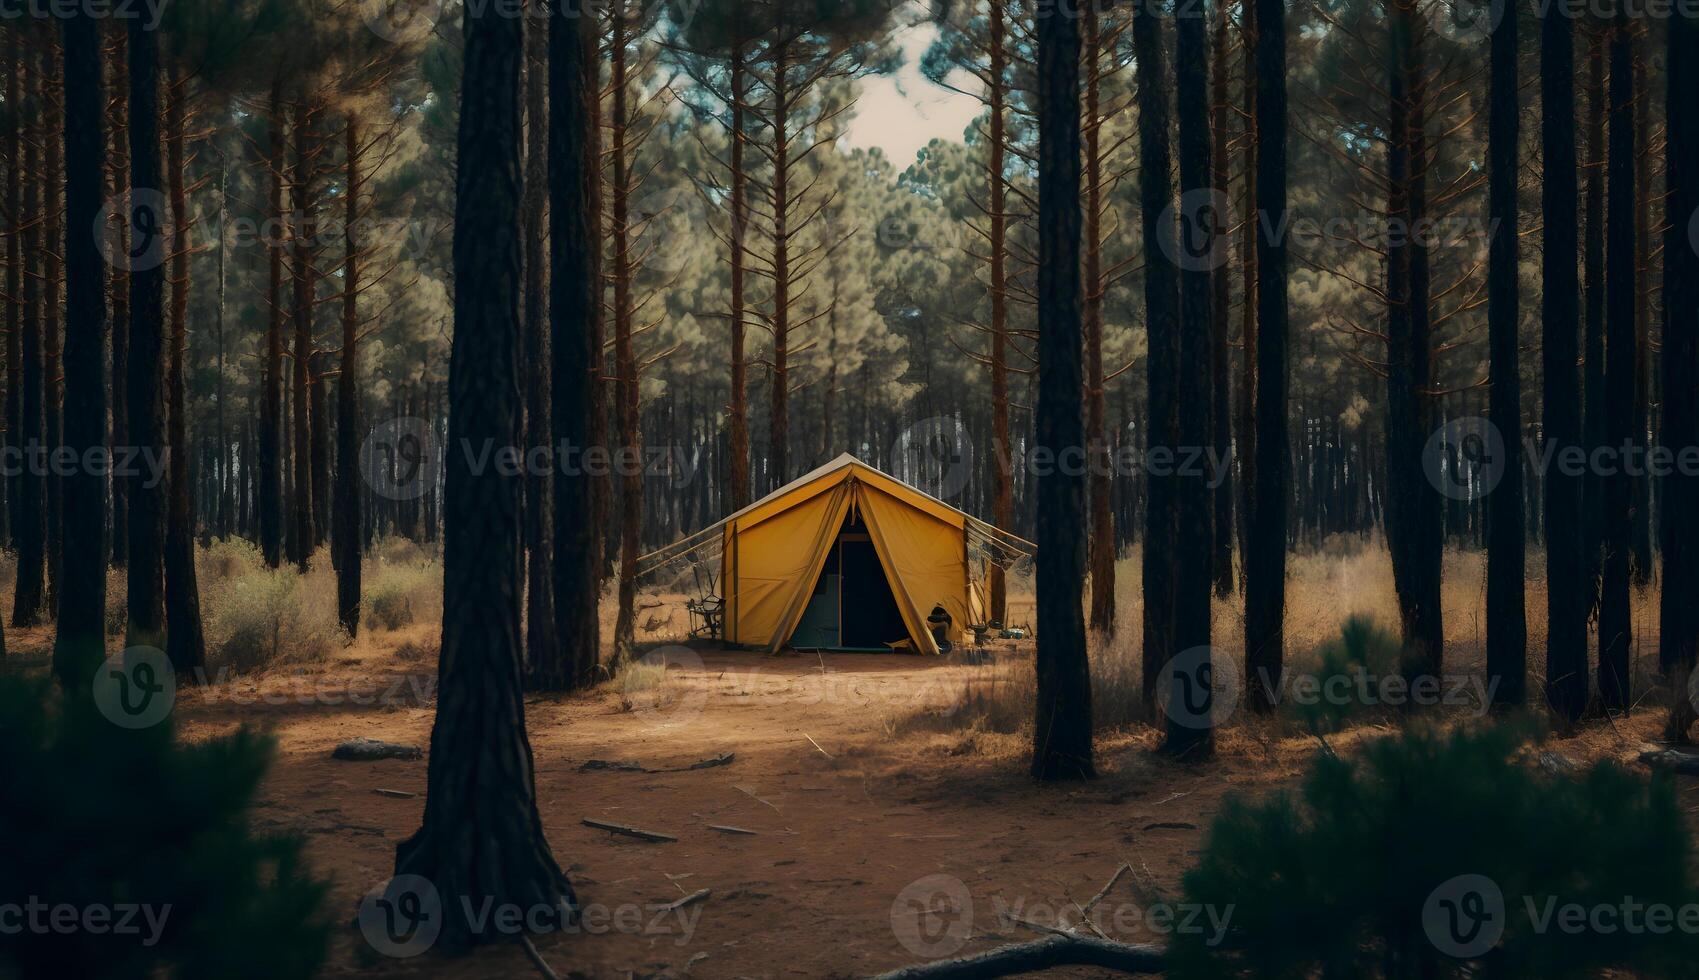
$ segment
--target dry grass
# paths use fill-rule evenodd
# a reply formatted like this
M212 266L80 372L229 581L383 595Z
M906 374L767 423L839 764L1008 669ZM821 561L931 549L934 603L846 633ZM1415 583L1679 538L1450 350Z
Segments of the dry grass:
M1390 561L1382 541L1335 537L1319 548L1288 557L1285 645L1289 667L1312 672L1322 667L1324 650L1337 646L1343 624L1356 617L1396 634L1400 622ZM944 703L897 708L883 722L888 733L920 732L1017 734L1030 731L1036 682L1030 658L1005 658L992 665L959 668ZM1113 635L1092 637L1090 647L1094 726L1102 733L1150 733L1142 707L1141 626L1143 611L1141 554L1136 549L1117 563L1115 584L1119 619ZM1451 549L1444 556L1442 594L1445 622L1447 672L1462 675L1485 674L1485 554ZM1655 681L1659 592L1656 585L1633 593L1635 691L1646 692L1642 703L1654 706L1666 697ZM1528 627L1529 693L1535 699L1544 686L1546 593L1543 552L1533 551L1528 556L1526 603ZM1212 646L1243 663L1244 647L1242 593L1213 601ZM1266 738L1265 723L1239 713L1231 723L1254 739ZM1031 599L1011 595L1011 607ZM1462 710L1479 710L1472 702Z

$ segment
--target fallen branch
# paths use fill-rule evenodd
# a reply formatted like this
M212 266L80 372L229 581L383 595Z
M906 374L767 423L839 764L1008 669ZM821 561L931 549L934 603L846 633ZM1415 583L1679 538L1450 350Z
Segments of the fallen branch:
M981 954L908 967L878 975L877 980L938 980L942 978L986 978L1008 976L1067 966L1090 966L1130 974L1154 974L1164 970L1165 951L1160 947L1146 944L1123 944L1086 936L1056 934L1031 942L1006 945Z
M641 830L633 827L585 818L580 821L586 826L607 831L612 833L650 842L677 842L677 838L669 835Z
M711 889L704 888L683 897L671 903L660 907L659 911L664 913L675 911L686 906L705 899L711 895Z
M723 833L735 835L747 835L752 836L759 835L757 831L734 826L725 825L707 824L707 828Z
M808 733L804 732L805 738L824 756L829 759L833 757L816 741Z
M519 943L530 961L546 980L559 980L558 976L543 959L528 935L520 934Z

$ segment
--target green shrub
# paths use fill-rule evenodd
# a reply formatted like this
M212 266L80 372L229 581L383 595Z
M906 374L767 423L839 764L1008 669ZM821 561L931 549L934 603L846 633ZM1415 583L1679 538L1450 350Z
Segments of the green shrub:
M1349 690L1364 673L1375 679L1398 677L1402 671L1402 645L1398 637L1378 626L1369 616L1353 615L1342 625L1339 638L1324 645L1319 652L1320 661L1315 670L1315 678L1320 690L1338 689ZM1287 699L1287 714L1307 731L1318 736L1337 732L1357 716L1370 711L1371 707L1355 700L1318 697L1301 702Z
M1679 911L1697 898L1689 876L1689 838L1672 785L1660 778L1648 782L1607 763L1572 777L1553 777L1526 763L1520 732L1502 727L1448 735L1414 732L1370 742L1357 760L1321 755L1296 797L1283 791L1257 804L1232 796L1215 821L1198 865L1184 877L1185 902L1193 907L1232 910L1228 936L1213 946L1209 932L1176 932L1170 945L1175 977L1397 977L1468 976L1535 977L1592 975L1606 965L1634 969L1646 975L1683 974L1694 945L1692 934L1560 929L1548 913L1574 904L1588 910L1632 901ZM1497 892L1498 925L1478 914L1492 908ZM1463 939L1489 944L1478 949L1459 949ZM1448 937L1434 930L1463 925Z
M136 730L119 728L97 712L87 698L50 707L46 685L0 677L0 840L0 907L21 910L0 934L0 976L99 978L167 976L188 980L234 977L289 978L310 976L323 961L329 924L321 910L327 887L307 872L298 839L254 832L246 816L271 757L272 742L247 730L194 745L175 742L169 723Z
M440 601L441 571L436 566L424 563L398 565L378 561L369 567L369 574L363 584L363 602L367 627L393 631L410 624L429 614L435 601Z
M225 581L202 597L207 620L210 666L243 672L278 663L311 661L323 658L344 635L335 621L334 582L327 573L316 571L303 576L289 570L260 569Z

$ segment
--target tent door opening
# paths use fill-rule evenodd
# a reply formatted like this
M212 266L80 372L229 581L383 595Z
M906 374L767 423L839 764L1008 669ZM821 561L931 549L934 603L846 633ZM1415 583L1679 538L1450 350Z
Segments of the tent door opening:
M819 649L866 652L888 652L890 643L909 639L907 629L871 538L853 513L847 519L825 562L810 598L791 640L797 649Z

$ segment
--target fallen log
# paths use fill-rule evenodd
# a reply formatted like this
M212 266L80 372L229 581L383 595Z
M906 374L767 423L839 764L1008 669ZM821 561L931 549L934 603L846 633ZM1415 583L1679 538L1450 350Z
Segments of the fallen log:
M1054 934L1036 941L1002 946L980 954L907 967L878 975L874 980L950 980L1009 976L1067 966L1090 966L1134 975L1160 973L1164 968L1165 953L1162 947L1146 944L1125 944L1082 935Z
M677 842L677 838L669 835L641 830L633 827L585 818L580 821L586 826L616 834L650 842Z
M1670 749L1643 751L1639 757L1640 762L1650 767L1682 775L1699 775L1699 755Z

